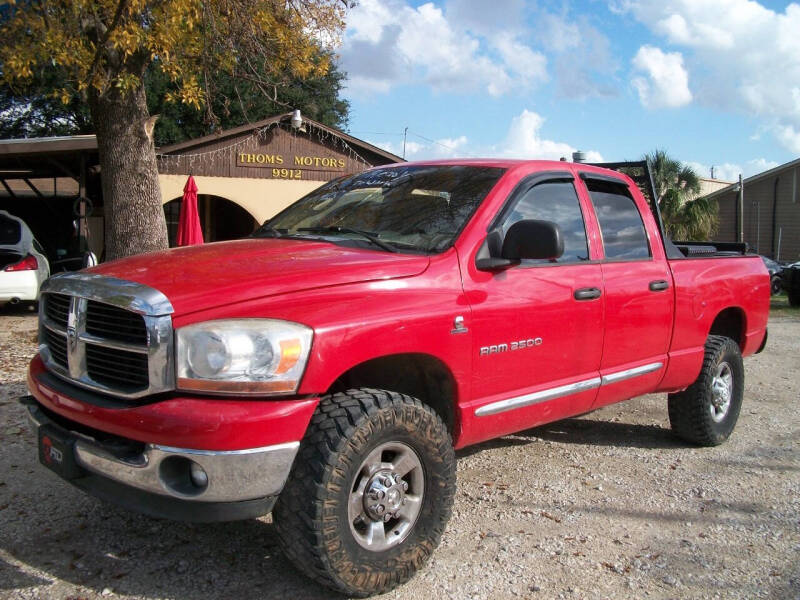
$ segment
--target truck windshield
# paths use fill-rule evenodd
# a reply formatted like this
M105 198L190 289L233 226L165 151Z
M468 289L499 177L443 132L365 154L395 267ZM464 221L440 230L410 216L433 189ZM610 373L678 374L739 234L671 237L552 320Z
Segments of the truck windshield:
M451 245L474 212L505 171L500 168L469 166L438 165L434 166L413 166L376 169L332 181L302 198L267 222L254 235L258 237L302 236L329 237L349 243L367 244L377 249L431 253L442 251Z

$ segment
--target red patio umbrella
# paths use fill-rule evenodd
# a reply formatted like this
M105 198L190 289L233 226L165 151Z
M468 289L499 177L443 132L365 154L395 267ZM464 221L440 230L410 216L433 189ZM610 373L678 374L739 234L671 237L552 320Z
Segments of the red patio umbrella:
M184 187L179 219L177 238L177 245L180 246L203 244L204 241L197 206L197 193L198 189L192 175L190 174Z

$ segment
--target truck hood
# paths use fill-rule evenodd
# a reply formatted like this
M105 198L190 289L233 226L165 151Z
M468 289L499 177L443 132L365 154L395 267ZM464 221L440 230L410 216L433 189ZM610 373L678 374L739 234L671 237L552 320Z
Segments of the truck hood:
M400 254L341 246L321 241L266 238L205 244L140 255L109 262L87 270L87 272L133 281L155 288L165 294L172 304L177 316L218 306L309 289L376 280L383 280L413 276L423 272L429 264L428 256Z

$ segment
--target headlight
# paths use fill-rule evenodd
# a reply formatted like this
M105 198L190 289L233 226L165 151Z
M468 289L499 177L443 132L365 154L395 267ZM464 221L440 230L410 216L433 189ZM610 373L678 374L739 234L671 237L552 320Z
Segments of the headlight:
M268 319L232 319L203 322L176 330L176 355L177 385L178 389L219 393L264 395L296 392L305 368L312 341L312 330L306 326L291 322Z

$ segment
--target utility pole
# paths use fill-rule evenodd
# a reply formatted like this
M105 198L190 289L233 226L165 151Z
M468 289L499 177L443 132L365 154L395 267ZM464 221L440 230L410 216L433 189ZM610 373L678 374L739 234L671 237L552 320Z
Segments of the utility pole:
M743 220L744 216L743 212L744 198L743 179L741 173L739 176L739 186L737 208L737 219L738 223L737 240L741 244L744 240L743 229Z
M407 125L404 129L404 133L403 152L402 157L404 161L406 157L406 144L408 128Z

